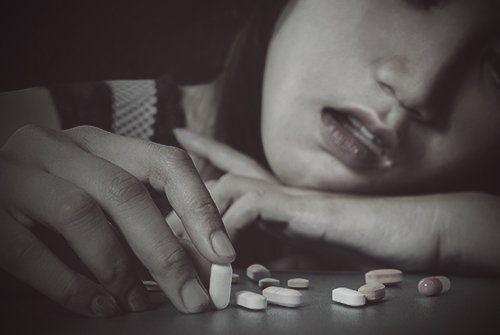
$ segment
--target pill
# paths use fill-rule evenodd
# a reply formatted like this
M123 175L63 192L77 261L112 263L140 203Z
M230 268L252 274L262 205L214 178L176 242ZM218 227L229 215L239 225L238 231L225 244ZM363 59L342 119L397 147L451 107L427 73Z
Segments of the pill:
M258 286L262 288L266 288L272 286L280 286L280 280L273 278L263 278L259 280L258 285Z
M343 287L332 290L332 301L350 306L356 307L365 305L366 299L364 295L358 291Z
M209 294L214 305L218 309L224 309L229 303L230 299L232 276L232 268L230 264L224 265L216 264L212 264L211 268L209 290Z
M373 282L364 285L359 288L358 292L362 293L368 301L377 301L382 300L385 296L385 285L382 284L377 282Z
M300 278L292 278L294 279L289 279L287 282L287 286L291 288L300 289L304 289L309 287L309 281L308 279Z
M451 283L449 279L447 277L443 276L436 276L437 279L440 280L443 287L442 292L440 293L445 293L449 291L451 287Z
M267 308L267 298L262 295L249 291L240 291L235 293L236 303L237 305L253 310L262 310Z
M370 271L365 274L365 282L367 283L378 282L385 285L389 285L401 283L403 279L403 275L401 271L396 269L379 269Z
M270 270L260 264L253 264L247 268L246 273L249 278L255 281L257 281L263 278L266 278L271 277Z
M451 288L451 284L448 278L443 276L438 276L434 277L427 277L420 280L417 286L419 293L425 296L436 296L446 292Z
M239 274L235 273L232 274L232 279L231 283L234 284L238 283L240 282L240 278Z
M303 296L301 292L292 289L272 286L266 288L262 291L262 295L266 297L268 302L274 304L286 307L297 307L302 305L304 301L303 300Z
M142 280L142 283L146 289L148 291L152 292L159 291L161 290L157 282L150 280Z

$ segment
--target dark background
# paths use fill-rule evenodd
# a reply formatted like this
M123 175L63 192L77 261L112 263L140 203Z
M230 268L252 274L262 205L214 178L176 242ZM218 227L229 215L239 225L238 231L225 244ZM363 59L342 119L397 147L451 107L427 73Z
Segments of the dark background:
M0 6L0 91L57 83L109 79L129 79L152 78L169 72L179 83L196 83L212 79L221 67L229 42L248 17L251 10L258 1L242 0L166 0L144 1L63 1L53 0L25 1L3 2Z

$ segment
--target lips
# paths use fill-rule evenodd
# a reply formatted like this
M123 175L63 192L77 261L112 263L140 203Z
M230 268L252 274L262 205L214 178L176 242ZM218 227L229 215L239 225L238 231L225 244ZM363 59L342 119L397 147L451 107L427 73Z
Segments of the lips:
M388 133L364 122L368 117L358 111L343 109L336 109L329 107L324 107L321 112L321 117L322 123L321 132L324 149L348 166L355 168L365 168L365 169L378 167L387 162L387 152L392 142Z

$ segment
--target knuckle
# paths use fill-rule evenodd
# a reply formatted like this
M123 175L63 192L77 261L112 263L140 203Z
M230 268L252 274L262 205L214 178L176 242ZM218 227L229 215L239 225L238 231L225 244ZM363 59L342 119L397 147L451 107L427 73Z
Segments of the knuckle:
M202 217L214 215L214 214L219 212L215 204L211 199L206 199L208 200L195 200L191 201L188 207L191 214L195 216L202 216Z
M155 272L161 277L165 276L169 274L176 274L187 273L191 270L189 262L187 260L187 256L184 250L180 246L166 254L159 253L161 254L158 264L158 268Z
M192 164L192 161L190 157L186 151L180 148L174 147L165 147L165 151L163 157L169 162L174 162L180 164Z
M77 190L69 191L57 201L57 211L55 221L60 224L64 224L66 226L80 222L85 218L91 215L97 208L97 204L88 194L83 191Z
M147 199L148 193L144 185L138 180L133 176L125 172L119 172L113 177L108 185L106 191L109 198L114 204L118 205L122 205L130 202L136 200L142 200Z

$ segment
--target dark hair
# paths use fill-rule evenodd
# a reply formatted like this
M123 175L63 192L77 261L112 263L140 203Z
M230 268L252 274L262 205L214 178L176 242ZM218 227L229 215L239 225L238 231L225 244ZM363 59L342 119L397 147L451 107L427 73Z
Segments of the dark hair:
M260 132L260 116L263 75L267 49L273 30L276 21L288 0L270 0L259 3L249 17L249 21L238 35L229 52L224 72L224 77L221 90L221 98L219 109L217 127L223 127L224 131L216 131L224 137L218 139L229 143L236 149L253 157L265 165L267 165L262 146Z

